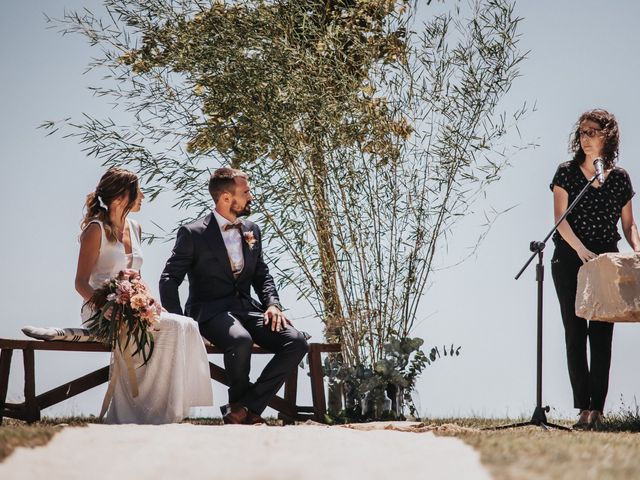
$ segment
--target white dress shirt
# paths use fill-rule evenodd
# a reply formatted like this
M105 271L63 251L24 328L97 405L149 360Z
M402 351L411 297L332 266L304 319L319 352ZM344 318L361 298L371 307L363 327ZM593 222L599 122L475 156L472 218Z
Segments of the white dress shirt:
M243 239L241 232L237 229L224 230L225 226L232 223L221 215L214 209L213 212L220 229L228 255L232 271L235 275L239 275L244 266L244 258L242 244ZM239 218L236 222L242 222Z

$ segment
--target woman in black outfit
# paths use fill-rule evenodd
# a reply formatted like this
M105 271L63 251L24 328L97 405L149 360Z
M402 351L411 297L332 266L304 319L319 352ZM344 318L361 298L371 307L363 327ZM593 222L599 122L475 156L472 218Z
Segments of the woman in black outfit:
M596 426L601 422L608 386L613 328L613 323L586 320L575 315L575 305L577 282L577 273L581 265L605 252L618 252L617 242L621 238L616 225L621 218L624 235L635 252L640 251L640 239L633 215L631 199L634 193L628 173L614 164L618 156L619 132L615 117L605 110L597 109L586 112L579 117L575 132L571 138L570 149L574 155L573 160L559 165L551 184L554 197L554 214L557 221L584 186L595 174L594 160L599 157L603 159L605 171L605 182L601 185L596 179L575 208L561 224L554 236L555 249L552 261L552 274L558 297L564 326L569 374L574 398L574 406L580 410L576 427ZM590 367L587 361L587 337L590 345Z

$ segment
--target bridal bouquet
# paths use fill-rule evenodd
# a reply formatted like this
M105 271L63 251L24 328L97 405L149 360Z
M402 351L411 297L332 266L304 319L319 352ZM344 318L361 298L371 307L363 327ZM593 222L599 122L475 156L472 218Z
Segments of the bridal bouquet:
M159 321L162 309L160 304L151 296L138 274L130 275L121 270L118 275L106 282L101 288L97 289L87 303L96 313L85 323L91 333L113 349L117 347L123 352L132 343L135 347L133 354L141 353L144 363L148 362L153 351L154 341L150 328Z

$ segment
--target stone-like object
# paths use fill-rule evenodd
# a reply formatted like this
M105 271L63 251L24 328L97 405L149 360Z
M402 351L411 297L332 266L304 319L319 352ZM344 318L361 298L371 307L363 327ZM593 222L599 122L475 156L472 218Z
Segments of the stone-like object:
M578 272L578 281L575 306L577 315L588 320L594 320L610 322L640 322L640 254L634 253L605 253L583 265Z

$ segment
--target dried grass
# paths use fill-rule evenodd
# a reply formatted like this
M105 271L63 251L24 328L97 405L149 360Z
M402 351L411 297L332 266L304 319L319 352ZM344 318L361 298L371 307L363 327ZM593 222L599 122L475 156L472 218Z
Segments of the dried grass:
M506 430L486 430L491 427L512 423L519 420L472 418L427 419L421 422L385 422L350 424L326 428L347 428L365 431L381 429L415 433L431 432L441 436L451 436L461 439L479 452L482 462L497 480L546 480L593 479L620 480L640 477L640 436L637 432L640 421L636 411L629 410L616 414L610 414L601 428L610 431L561 431L532 426ZM17 447L35 447L44 445L64 426L79 426L97 422L96 417L75 417L62 419L47 419L31 425L6 418L0 429L0 463ZM220 425L220 419L207 419L199 418L186 421L199 425ZM280 420L268 419L269 425L280 425ZM571 421L555 421L569 427Z
M443 427L452 424L461 428L448 430L444 428L433 430L436 435L456 436L476 449L481 454L481 460L496 480L539 480L552 479L556 480L591 479L624 480L640 477L640 438L637 427L640 423L637 415L630 411L625 411L618 414L609 414L599 431L574 431L546 430L541 427L531 426L505 430L485 430L491 427L513 423L524 420L474 419L438 419L430 422ZM569 427L572 421L554 419L554 423Z
M18 447L28 447L32 448L40 446L46 445L52 437L64 427L68 425L81 426L91 422L93 419L74 417L66 419L48 419L32 424L28 424L12 419L4 419L0 429L0 463Z

